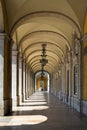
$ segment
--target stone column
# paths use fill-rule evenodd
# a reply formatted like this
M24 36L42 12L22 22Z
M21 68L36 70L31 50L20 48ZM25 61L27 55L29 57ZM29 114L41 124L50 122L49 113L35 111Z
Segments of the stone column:
M12 110L12 106L11 91L11 40L4 35L2 34L0 34L0 115L5 115L11 112Z
M13 107L17 105L17 100L16 93L17 79L17 51L14 49L12 49L12 105Z
M56 78L55 83L56 81L56 87L55 85L56 89L55 96L59 95L58 94L58 90L59 86L58 81L58 72L56 72Z
M35 90L34 87L34 74L32 70L32 94L33 94Z
M29 87L28 85L29 89L29 96L31 96L31 70L29 70Z
M26 70L25 75L25 83L26 81L25 90L25 99L29 98L28 97L28 68L26 63L25 72Z
M30 72L28 67L27 76L27 95L29 99L30 93Z
M21 95L22 91L21 93L22 89L22 58L19 52L17 55L17 105L21 105L20 104L22 100L21 99Z
M72 55L70 51L68 53L67 51L66 64L66 95L67 93L66 97L66 101L71 107L71 102L72 88Z
M0 115L4 115L4 97L3 99L4 95L4 91L3 93L4 89L4 68L5 70L4 65L4 36L1 36L0 34Z
M50 79L50 92L53 93L53 74L51 74Z
M25 99L25 60L23 60L22 63L22 101L26 100Z
M61 77L62 75L61 80L61 84L62 90L63 102L66 102L66 79L65 81L66 77L66 66L64 62L62 64L61 74L62 72Z
M30 92L31 90L31 96L33 93L33 81L34 83L33 78L33 74L32 69L30 73L31 73L31 87Z
M69 80L70 80L69 83L69 104L71 107L71 103L72 91L72 54L73 53L69 52L70 59L69 64L69 77L70 75Z
M69 97L71 94L71 82L72 70L72 61L71 52L68 52L68 58L67 56L68 60L69 73Z

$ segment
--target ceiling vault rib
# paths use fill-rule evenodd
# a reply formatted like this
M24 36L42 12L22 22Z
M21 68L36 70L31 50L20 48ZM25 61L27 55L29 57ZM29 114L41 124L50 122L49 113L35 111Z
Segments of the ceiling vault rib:
M41 52L43 50L39 49L37 50L35 50L30 53L26 58L26 62L28 60L29 56L33 54L35 52L39 52L37 51ZM61 62L61 59L58 54L57 54L51 50L46 50L49 52L51 52L57 56L60 60Z
M54 11L36 11L38 12L33 12L25 15L21 17L15 22L10 31L10 32L11 37L15 31L18 27L24 23L24 21L27 21L25 20L30 19L34 17L34 18L37 17L45 17L43 16L54 17L59 18L59 16L65 18L67 21L67 19L74 24L74 25L77 29L80 35L81 35L81 30L79 26L76 22L77 21L73 21L75 20L73 19L67 15L63 13Z
M41 60L39 59L37 60L36 60L30 63L32 64L29 65L33 66L32 65L39 61ZM49 61L53 62L55 60L53 59L49 59ZM56 63L55 61L54 63Z
M39 44L45 43L49 45L53 45L58 48L63 55L65 55L64 52L61 47L60 47L54 43L50 42L45 42L41 41L43 42L34 42L27 46L23 51L23 55L25 55L26 52L31 46Z
M61 37L65 42L66 40L67 45L70 51L71 46L70 43L66 37L60 33L52 31L43 30L37 31L36 31L29 33L21 39L18 45L19 50L25 40L29 38L31 36L35 34L37 35L38 33L42 34L45 33L43 34L49 33L50 34L54 34Z
M53 72L54 70L55 69L51 66L48 67L47 65L44 69L44 70L49 70L50 69L50 72ZM33 69L35 72L37 68L41 71L40 67L38 65L34 67ZM46 68L47 66L48 68ZM48 72L49 72L49 71L48 71Z
M39 72L41 72L41 70L39 70L35 72L35 74ZM50 75L50 73L48 71L44 70L46 72Z
M47 63L49 64L45 66L45 69L48 65L51 66L55 69L54 65L49 63ZM41 65L42 64L38 65L38 62L36 65L32 66L32 70L35 66L39 66L41 69Z
M32 69L36 64L37 66L37 64L41 66L40 62L35 62L35 64L31 65ZM55 69L55 64L53 64L50 62L46 63L49 64L53 66Z
M33 59L38 58L36 57L40 56L41 59L41 55L35 55L37 56L35 56L31 59L29 60L28 64L30 64L31 63ZM50 57L56 61L57 62L58 62L56 58L52 56L48 55L48 57Z

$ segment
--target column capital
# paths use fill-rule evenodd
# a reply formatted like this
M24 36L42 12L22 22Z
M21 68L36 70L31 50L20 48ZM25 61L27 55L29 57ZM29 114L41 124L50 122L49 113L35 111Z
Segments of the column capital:
M67 58L65 58L67 63L70 63L72 55L72 52L70 51L68 51L66 57Z
M4 40L5 38L5 33L0 33L0 40Z
M12 50L12 56L17 56L18 51L16 50Z
M26 63L26 59L24 58L22 59L23 63Z
M0 33L0 39L3 40L6 38L9 40L12 40L8 34L4 32L2 33Z
M19 61L22 61L23 57L21 53L18 51L17 54Z

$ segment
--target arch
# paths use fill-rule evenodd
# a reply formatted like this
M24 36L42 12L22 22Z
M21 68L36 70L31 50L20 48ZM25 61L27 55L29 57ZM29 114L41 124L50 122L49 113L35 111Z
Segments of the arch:
M38 62L31 66L32 68L36 65L40 66L39 65L41 66L41 64L42 63ZM55 67L55 65L50 62L46 63L49 65L52 65L54 69Z
M41 71L37 71L37 72L36 71L34 75L38 74L37 73L41 73ZM51 74L47 71L43 71L49 74L49 75Z
M42 63L38 62L31 67L32 68L35 66L41 66L41 64ZM49 64L50 65L54 68L55 68L55 65L50 62L48 62L45 67Z
M49 61L54 64L59 64L52 58L50 59L49 59L48 63ZM37 60L36 60L30 63L32 64L29 65L33 66L32 65L39 61L40 64L40 59L39 59ZM53 61L54 61L54 62L53 63Z
M37 90L37 89L41 91L41 71L35 73L35 90ZM45 75L44 75L44 78L46 78L48 81L46 82L45 86L44 86L46 89L43 90L49 91L49 77L50 77L50 74L48 72L44 71L44 73ZM40 79L38 80L38 79ZM44 79L43 80L44 80ZM38 81L39 81L39 82ZM45 83L45 82L44 82Z
M36 35L40 33L41 34L47 34L47 33L51 34L55 35L54 34L61 37L65 42L66 40L66 44L69 50L70 50L71 46L70 43L66 37L60 33L52 31L44 30L39 30L41 31L36 31L29 33L21 39L18 46L18 47L20 51L20 48L24 41L30 37L34 35Z
M44 43L51 45L53 45L58 48L60 52L64 55L65 55L63 49L62 51L62 47L61 49L57 44L50 42L45 42L41 41L43 42L36 42L32 43L26 47L23 51L23 56L29 48L34 45L39 44L43 44L41 43L45 44Z
M49 45L51 46L47 45L47 47L46 52L47 50L51 52L51 51L57 54L60 58L64 57L64 53L65 54L63 50L63 52L59 52L61 51L55 46L53 46ZM38 50L38 48L42 49L42 46L41 48L39 44L39 47L37 43L35 46L33 46L27 50L26 54L22 56L26 58L28 55L32 53L32 51L34 51ZM61 55L61 53L62 53L62 54Z
M53 11L36 11L38 12L34 12L24 15L26 16L23 16L16 21L11 29L10 33L11 35L12 36L15 30L26 21L28 20L26 19L29 19L37 17L45 17L43 16L52 17L61 18L62 20L62 18L69 22L74 26L75 26L75 27L78 31L81 36L81 30L79 26L76 22L77 21L75 21L70 17L69 16L64 14L64 13Z
M28 60L29 56L37 52L41 52L41 49L37 49L39 50L35 50L30 53L26 58L26 62ZM61 59L58 54L57 54L51 50L47 50L47 51L52 53L56 55L61 62Z
M40 56L41 59L41 57L42 56L38 55L36 56L35 56L31 59L30 59L28 63L29 65L32 61L33 60L38 57ZM56 63L58 63L57 59L55 57L48 55L48 57L49 57L56 61Z
M49 71L47 72L51 73L55 70L50 66L46 66L44 70L45 71ZM37 65L34 69L33 67L33 72L36 73L37 71L41 71L41 70Z

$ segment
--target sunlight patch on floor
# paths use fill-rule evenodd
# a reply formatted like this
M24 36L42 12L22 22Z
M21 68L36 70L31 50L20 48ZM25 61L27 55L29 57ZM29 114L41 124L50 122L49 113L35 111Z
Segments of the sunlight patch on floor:
M43 105L48 103L46 102L28 102L24 103L21 103L21 105Z
M13 126L17 125L15 126L22 125L33 125L42 123L46 121L47 121L47 117L42 115L32 115L28 116L29 115L25 116L12 116L0 117L0 126Z
M39 100L35 99L29 99L24 101L25 102L46 102L46 100L44 99L37 99Z
M14 111L21 111L19 110L23 111L27 111L26 110L28 111L37 110L43 110L48 109L48 106L26 106L22 107L24 106L18 106L20 107L16 107L15 106Z

